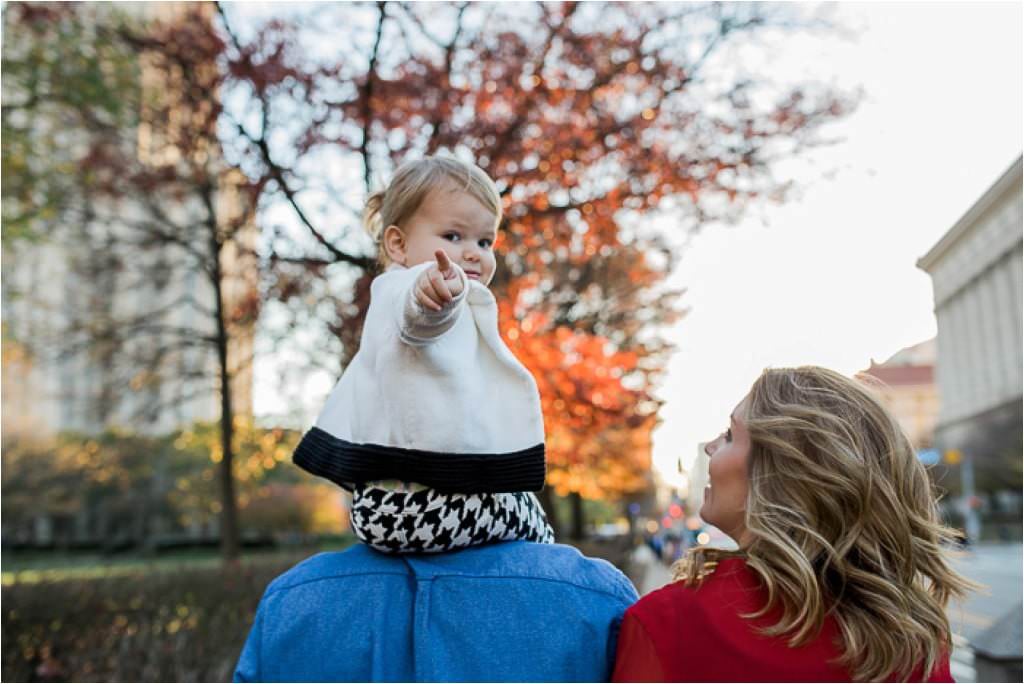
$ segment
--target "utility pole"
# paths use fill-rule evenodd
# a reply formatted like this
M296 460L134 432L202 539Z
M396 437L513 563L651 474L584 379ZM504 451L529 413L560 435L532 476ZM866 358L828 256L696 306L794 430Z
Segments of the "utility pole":
M973 547L980 538L980 522L977 510L974 480L973 458L968 454L961 462L961 478L963 490L963 499L965 526L965 531L969 542Z

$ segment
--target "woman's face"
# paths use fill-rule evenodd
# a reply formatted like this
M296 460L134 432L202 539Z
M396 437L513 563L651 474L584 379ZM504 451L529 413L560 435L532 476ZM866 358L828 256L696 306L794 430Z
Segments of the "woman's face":
M700 517L730 536L741 547L745 546L746 534L744 518L749 488L748 470L750 451L750 441L745 422L747 399L745 398L735 409L730 417L730 424L727 430L705 446L705 451L709 457L709 486L705 488L703 505L700 510Z

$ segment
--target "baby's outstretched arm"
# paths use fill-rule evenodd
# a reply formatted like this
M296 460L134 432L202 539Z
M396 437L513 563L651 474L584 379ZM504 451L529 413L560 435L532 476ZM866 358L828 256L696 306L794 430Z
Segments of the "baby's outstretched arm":
M451 262L446 254L441 250L436 250L435 255L436 262L418 276L404 305L401 323L402 340L410 344L419 345L428 344L451 328L457 319L459 312L459 306L465 298L468 288L465 277Z

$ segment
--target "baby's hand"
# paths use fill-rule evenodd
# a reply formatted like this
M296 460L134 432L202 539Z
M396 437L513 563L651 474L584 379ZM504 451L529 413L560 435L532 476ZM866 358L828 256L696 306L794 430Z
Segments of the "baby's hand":
M461 294L464 288L463 282L444 251L439 249L435 251L436 263L422 273L417 280L414 291L415 300L424 308L434 311L439 311L450 303L453 299Z

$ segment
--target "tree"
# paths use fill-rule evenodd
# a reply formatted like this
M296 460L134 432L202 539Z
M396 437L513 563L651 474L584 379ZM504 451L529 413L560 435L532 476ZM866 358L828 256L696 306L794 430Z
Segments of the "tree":
M4 220L16 233L63 248L69 271L64 301L53 317L57 345L64 358L85 354L106 373L90 403L92 424L146 421L165 430L188 419L191 406L212 396L218 397L222 454L220 463L221 537L225 559L237 557L239 541L233 473L235 394L245 395L253 328L259 310L254 213L258 189L223 161L217 134L224 71L218 61L224 46L211 21L209 5L168 5L141 17L100 6L11 4L6 12L4 75ZM124 394L135 395L135 408L122 410ZM164 412L177 413L177 420L160 421Z
M656 229L654 218L671 218L679 235L740 216L753 200L784 196L788 185L773 175L777 164L821 140L820 127L850 111L851 99L819 84L779 85L751 78L719 54L738 40L751 41L763 31L793 29L787 8L746 4L626 5L572 3L411 5L383 2L316 6L316 14L249 25L238 6L186 5L186 22L155 22L144 31L99 23L97 42L54 35L61 22L32 20L41 10L76 17L76 11L16 5L32 35L70 64L87 64L88 98L56 88L18 103L33 112L50 99L84 134L84 155L72 150L79 223L90 236L87 271L111 274L137 265L112 246L131 243L132 253L172 248L201 272L215 294L213 307L186 301L211 327L200 330L151 320L117 321L113 315L84 315L90 347L121 363L121 350L149 351L150 369L160 368L184 348L202 346L216 349L224 454L221 471L227 554L233 546L231 378L241 367L229 352L232 336L258 313L282 322L279 333L293 345L308 339L310 363L338 373L356 350L375 269L374 250L358 225L364 195L407 157L450 153L475 162L497 179L507 217L498 249L500 269L492 286L501 304L500 333L539 380L550 444L550 483L560 491L613 498L645 484L658 407L655 386L671 346L660 330L680 314L678 295L663 284L674 263L673 235ZM226 254L253 257L249 228L256 205L265 224L261 294L233 304L224 289ZM108 205L130 197L143 199L131 232L95 232ZM100 44L113 47L144 87L121 88ZM49 199L65 195L21 189L27 226ZM238 214L220 212L220 197L236 191ZM134 378L141 387L161 377L152 369ZM214 31L206 13L216 7L222 32ZM194 206L195 217L182 220L172 212ZM122 125L115 115L138 118L136 127ZM31 179L53 180L56 174L32 172Z
M404 159L424 154L449 153L475 162L495 177L503 196L506 223L498 249L500 270L492 286L501 304L500 331L540 384L549 438L550 481L561 491L613 497L641 486L649 463L649 437L660 404L652 392L670 346L657 330L680 314L676 293L662 287L674 259L665 236L649 226L655 214L674 216L680 234L739 216L753 199L784 196L788 185L772 176L775 165L818 141L820 126L847 113L852 100L818 83L783 88L752 80L718 55L725 47L770 29L792 30L793 24L785 9L747 4L632 5L548 3L527 6L377 4L318 6L316 19L275 20L251 31L233 8L219 7L230 37L228 55L238 105L224 111L234 136L225 139L226 151L249 176L264 181L263 211L280 219L269 242L269 295L290 310L295 328L318 323L327 336L318 339L319 358L340 359L340 367L356 350L374 268L371 248L357 226L361 200Z
M78 518L109 546L130 538L137 543L145 539L149 522L156 516L168 513L159 491L154 491L156 464L163 461L166 444L157 439L108 431L98 435L65 434L53 440L23 439L4 442L3 494L4 538L9 543L19 543L32 536L36 518L43 516L56 523L53 533L55 545L66 546L71 542L71 521Z

